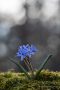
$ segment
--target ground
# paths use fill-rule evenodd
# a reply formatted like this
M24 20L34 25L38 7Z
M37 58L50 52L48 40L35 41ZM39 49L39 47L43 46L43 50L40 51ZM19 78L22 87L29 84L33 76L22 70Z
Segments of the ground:
M51 72L47 70L42 70L39 76L35 79L28 80L24 73L20 73L12 72L12 71L0 73L0 90L60 90L60 72L52 72L51 70ZM30 76L30 73L29 74Z

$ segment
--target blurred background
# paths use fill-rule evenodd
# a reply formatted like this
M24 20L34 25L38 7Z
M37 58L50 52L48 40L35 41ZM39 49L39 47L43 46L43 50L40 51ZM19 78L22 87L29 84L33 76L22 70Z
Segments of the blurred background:
M39 52L34 56L32 56L31 61L32 64L34 69L38 69L41 62L46 58L49 53L51 53L53 55L52 59L48 61L48 62L45 66L44 68L47 69L55 71L60 71L60 0L0 0L0 71L7 71L13 69L18 71L18 69L15 64L14 64L9 61L9 57L10 57L17 61L18 62L20 62L26 69L26 66L22 63L24 62L21 62L16 58L13 57L15 56L19 45L28 44L34 44L39 50Z

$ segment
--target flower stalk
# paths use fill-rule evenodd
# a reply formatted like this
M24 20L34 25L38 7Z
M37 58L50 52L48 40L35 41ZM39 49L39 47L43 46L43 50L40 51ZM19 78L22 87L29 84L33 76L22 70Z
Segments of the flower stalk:
M26 57L24 61L26 64L29 70L30 72L31 70L32 76L34 76L34 72L30 59L29 61L29 57Z
M27 67L29 70L30 71L32 69L30 69L28 60L25 59L24 62Z

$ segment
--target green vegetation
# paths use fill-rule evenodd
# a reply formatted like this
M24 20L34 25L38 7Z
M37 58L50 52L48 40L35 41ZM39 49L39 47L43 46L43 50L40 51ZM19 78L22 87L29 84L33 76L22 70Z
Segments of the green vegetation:
M39 76L34 79L28 80L24 73L17 73L9 71L10 72L0 73L0 90L60 90L60 72L50 72L47 70L42 70L39 75ZM32 74L30 73L29 73L30 75Z

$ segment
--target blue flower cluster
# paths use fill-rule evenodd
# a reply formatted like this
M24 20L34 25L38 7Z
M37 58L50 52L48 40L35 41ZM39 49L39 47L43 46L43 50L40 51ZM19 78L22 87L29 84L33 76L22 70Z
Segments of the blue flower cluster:
M23 61L25 57L26 59L27 55L29 58L37 52L37 48L33 45L30 45L29 44L25 45L19 46L17 54L18 55L16 56L21 58L21 61Z

